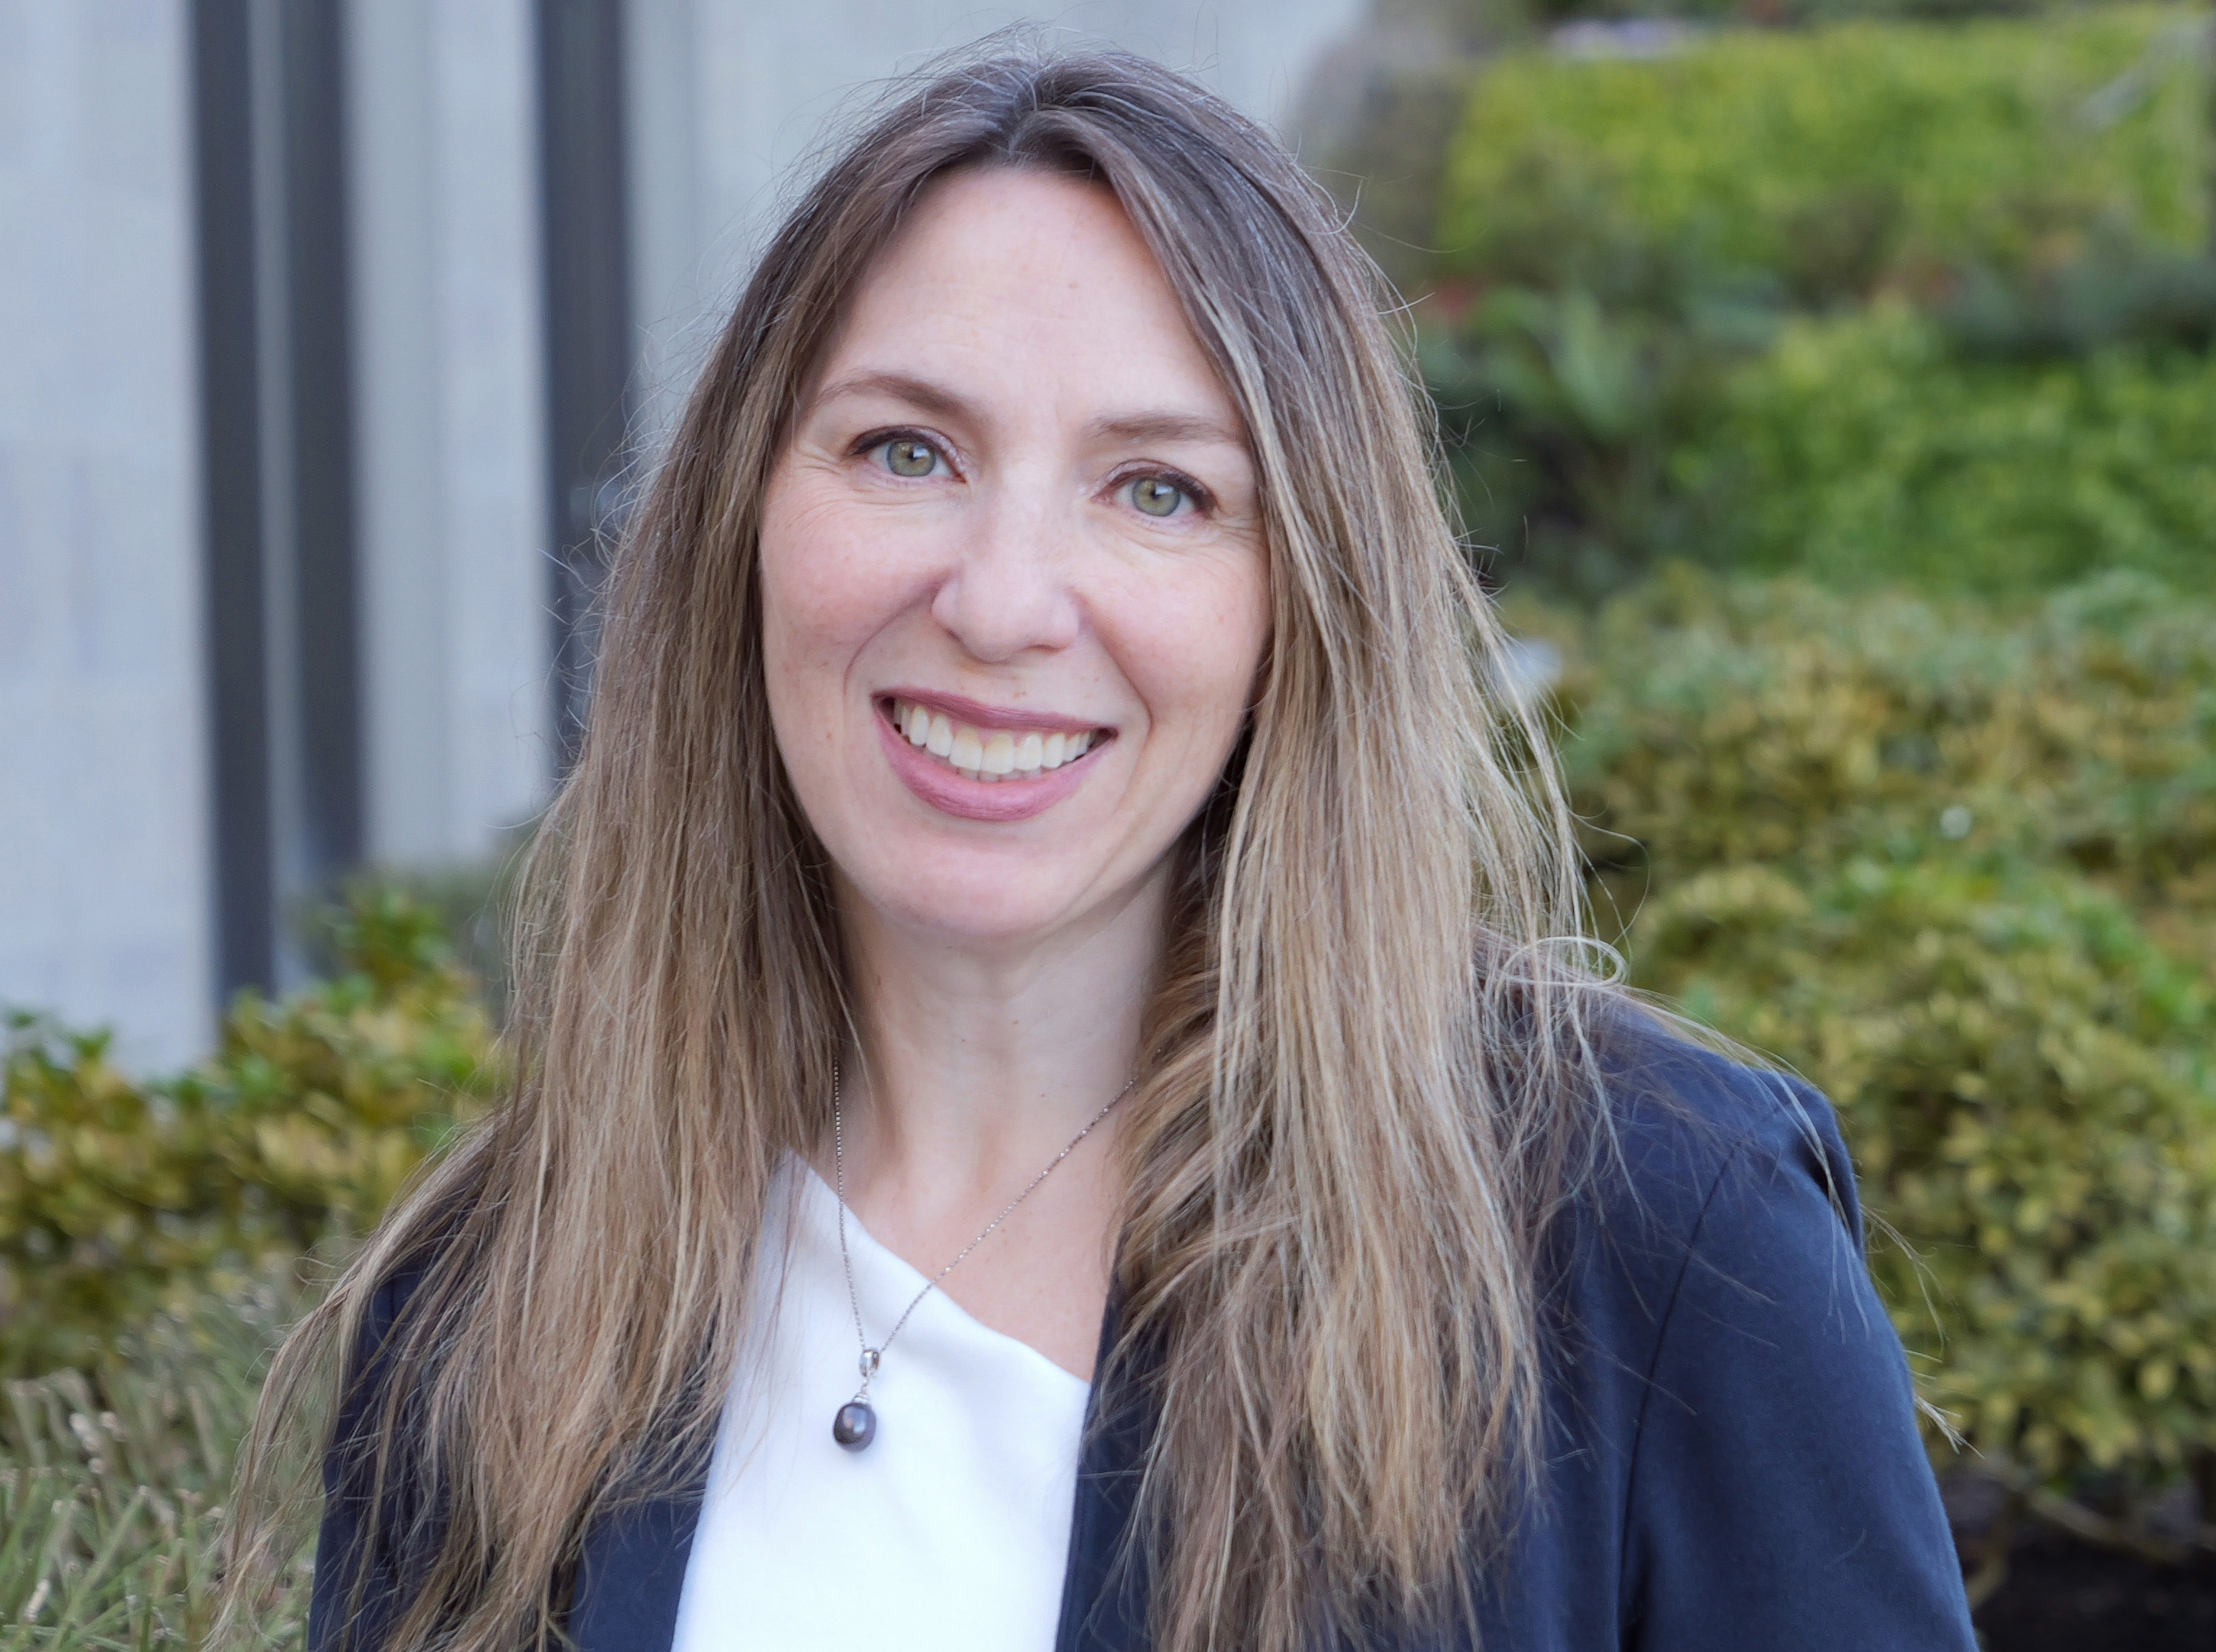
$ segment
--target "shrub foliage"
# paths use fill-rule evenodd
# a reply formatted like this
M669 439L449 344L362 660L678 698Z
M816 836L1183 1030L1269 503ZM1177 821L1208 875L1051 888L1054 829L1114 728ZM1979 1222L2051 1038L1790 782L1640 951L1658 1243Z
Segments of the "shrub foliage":
M9 1018L0 1103L0 1372L28 1373L91 1359L108 1332L179 1303L212 1281L366 1229L445 1132L480 1108L501 1080L491 1028L471 977L456 967L428 910L393 891L363 891L337 921L332 937L335 976L280 1001L243 994L226 1017L219 1049L203 1066L178 1078L144 1083L113 1063L108 1034L72 1032L20 1012Z
M2104 568L2136 568L2182 582L2205 582L2216 556L2216 353L2123 341L2075 355L2030 361L1984 359L1954 348L1939 322L1896 302L1856 314L1789 323L1775 347L1725 380L1707 421L1671 461L1682 493L1697 501L1710 555L1751 571L1797 569L1833 583L1910 579L1931 586L1997 592L2061 585Z
M2127 1527L2149 1495L2216 1454L2216 610L2125 575L2059 594L2023 622L1905 597L1848 599L1804 585L1722 586L1681 574L1567 634L1579 658L1564 685L1570 766L1604 906L1623 914L1634 980L1806 1074L1837 1100L1881 1236L1872 1260L1928 1398L1950 1417L1981 1463L2024 1488L2102 1495Z
M1587 61L1549 52L1505 53L1476 77L1442 193L1436 298L1424 309L1422 366L1440 405L1464 517L1499 576L1594 599L1672 556L1762 572L1800 568L1835 583L1900 579L1995 593L2068 583L2105 568L2133 568L2206 588L2216 570L2215 260L2208 255L2212 173L2205 15L2125 9L1942 25L1901 23L1712 34L1658 58Z
M1553 53L1523 53L1497 63L1477 83L1450 159L1437 235L1450 271L1546 288L1580 286L1606 293L1665 280L1773 281L1803 302L1859 298L1885 280L1912 282L1970 264L2018 267L2053 260L2071 238L2122 227L2160 243L2197 248L2207 234L2203 113L2190 17L2176 12L2122 9L1948 25L1857 23L1798 33L1732 31L1659 58L1589 61Z

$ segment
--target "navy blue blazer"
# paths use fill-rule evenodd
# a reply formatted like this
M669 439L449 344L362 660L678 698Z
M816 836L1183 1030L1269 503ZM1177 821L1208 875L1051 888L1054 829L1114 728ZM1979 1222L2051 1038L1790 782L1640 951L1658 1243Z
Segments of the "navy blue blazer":
M1805 1084L1751 1072L1675 1041L1640 1034L1616 1061L1617 1160L1560 1223L1544 1280L1550 1336L1545 1466L1505 1557L1480 1580L1477 1624L1405 1645L1494 1652L1973 1652L1959 1565L1916 1426L1905 1354L1868 1280L1851 1168L1828 1105ZM1056 1652L1141 1652L1146 1579L1111 1567L1127 1524L1150 1421L1142 1407L1096 1391L1079 1474ZM567 1627L580 1652L668 1652L701 1492L699 1480L680 1495L633 1505L587 1532ZM311 1652L378 1646L386 1603L407 1589L405 1557L365 1554L357 1536L366 1494L332 1459L309 1637ZM370 1375L342 1409L339 1438L362 1425L375 1389L376 1354L414 1283L403 1275L379 1292L361 1345ZM366 1568L372 1607L342 1637L337 1605L358 1569ZM1111 1303L1102 1348L1116 1333Z

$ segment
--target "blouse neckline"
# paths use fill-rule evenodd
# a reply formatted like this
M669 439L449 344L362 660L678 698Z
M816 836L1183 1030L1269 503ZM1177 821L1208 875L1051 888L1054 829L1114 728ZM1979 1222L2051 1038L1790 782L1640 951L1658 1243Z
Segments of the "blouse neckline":
M881 1326L870 1318L870 1293L863 1289L865 1277L873 1276L880 1284L898 1282L902 1309L928 1283L926 1275L869 1232L850 1207L845 1211L847 1246L854 1259L856 1287L864 1298L865 1330L879 1336L896 1320L900 1307ZM971 1314L941 1286L930 1290L900 1336L904 1342L926 1314L942 1319L961 1336L988 1338L1020 1354L1064 1383L1089 1393L1091 1382L1070 1372L1022 1339L994 1329ZM839 1199L834 1190L806 1160L795 1158L800 1170L800 1208L796 1219L809 1225L808 1239L825 1244L832 1258L839 1256ZM888 1364L899 1355L899 1341L883 1356Z

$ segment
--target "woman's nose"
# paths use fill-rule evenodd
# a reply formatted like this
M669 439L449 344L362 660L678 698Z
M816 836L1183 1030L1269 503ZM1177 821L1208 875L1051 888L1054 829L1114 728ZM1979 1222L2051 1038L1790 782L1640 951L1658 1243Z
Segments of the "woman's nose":
M940 585L933 605L933 617L974 658L987 663L1003 663L1031 650L1068 648L1079 632L1079 606L1068 580L1077 524L1046 498L1007 489L982 502L969 523L951 575Z

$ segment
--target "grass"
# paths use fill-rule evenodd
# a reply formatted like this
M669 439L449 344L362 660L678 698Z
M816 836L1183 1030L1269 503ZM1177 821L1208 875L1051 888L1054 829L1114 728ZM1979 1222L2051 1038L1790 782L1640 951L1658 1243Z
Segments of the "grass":
M157 1647L200 1648L208 1644L218 1597L217 1545L237 1444L248 1422L262 1371L290 1309L289 1293L266 1283L211 1299L188 1312L168 1314L117 1342L98 1366L6 1383L0 1409L0 1652L137 1652ZM297 1647L302 1641L309 1575L305 1551L243 1638L260 1647Z

